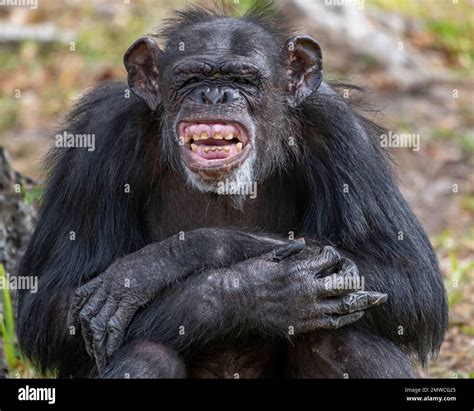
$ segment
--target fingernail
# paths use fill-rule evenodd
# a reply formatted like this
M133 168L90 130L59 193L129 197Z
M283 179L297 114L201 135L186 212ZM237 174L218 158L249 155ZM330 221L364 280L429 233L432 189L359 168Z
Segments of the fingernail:
M371 292L369 300L371 305L377 305L386 302L388 299L388 295L384 293L375 292Z

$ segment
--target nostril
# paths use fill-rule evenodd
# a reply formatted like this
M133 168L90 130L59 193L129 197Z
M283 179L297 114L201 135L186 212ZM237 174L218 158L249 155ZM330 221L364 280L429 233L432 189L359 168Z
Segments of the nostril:
M237 94L236 94L235 90L228 89L224 91L223 100L224 103L230 103L234 102L237 98Z
M208 97L209 93L210 95L210 90L211 89L207 88L201 92L201 99L202 103L206 104L210 104L212 103Z
M234 90L227 88L220 88L216 87L212 88L207 86L206 88L200 89L198 95L200 101L204 104L226 104L234 102L237 98L235 94Z

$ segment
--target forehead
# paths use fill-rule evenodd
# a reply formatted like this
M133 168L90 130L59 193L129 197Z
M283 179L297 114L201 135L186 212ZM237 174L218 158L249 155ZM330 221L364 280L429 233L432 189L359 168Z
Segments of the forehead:
M217 18L212 20L193 24L180 30L168 43L165 50L165 54L174 59L187 58L191 56L204 57L216 60L233 56L241 56L259 66L266 67L271 67L271 61L278 57L280 50L280 46L268 31L254 23L230 18Z

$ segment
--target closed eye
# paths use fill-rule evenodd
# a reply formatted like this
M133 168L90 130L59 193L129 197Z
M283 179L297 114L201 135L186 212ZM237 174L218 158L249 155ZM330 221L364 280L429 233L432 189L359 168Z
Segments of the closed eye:
M255 81L253 81L250 79L246 77L239 76L239 77L232 78L234 82L240 85L250 87L258 87L258 86Z
M182 86L186 86L194 84L199 82L200 80L196 77L192 77L186 80L182 83Z
M236 81L238 84L247 85L252 85L252 83L248 80L244 78L237 78Z

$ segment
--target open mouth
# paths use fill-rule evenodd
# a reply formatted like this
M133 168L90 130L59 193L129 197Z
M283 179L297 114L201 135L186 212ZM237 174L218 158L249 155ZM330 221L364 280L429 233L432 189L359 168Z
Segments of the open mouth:
M182 148L185 159L189 168L194 171L215 170L229 171L234 168L240 165L250 150L249 139L245 129L239 124L232 122L183 122L179 122L179 135L184 144Z

